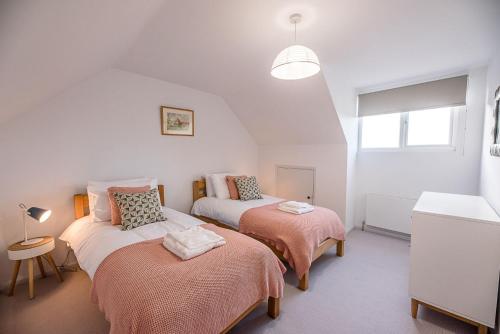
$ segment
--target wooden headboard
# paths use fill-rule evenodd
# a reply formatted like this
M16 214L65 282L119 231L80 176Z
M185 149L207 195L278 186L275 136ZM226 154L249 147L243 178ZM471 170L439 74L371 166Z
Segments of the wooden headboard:
M199 199L207 196L206 189L206 181L203 179L199 179L201 180L197 180L193 181L193 202L194 202Z
M75 194L74 197L74 211L75 219L78 219L85 216L89 214L89 203L88 194L84 193L86 194ZM165 204L164 185L158 185L158 188L161 204L163 207Z

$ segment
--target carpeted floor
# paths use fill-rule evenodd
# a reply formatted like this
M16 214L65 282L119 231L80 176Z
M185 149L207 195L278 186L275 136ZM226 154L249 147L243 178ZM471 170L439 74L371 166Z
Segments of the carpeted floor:
M281 316L273 321L266 315L267 307L263 305L253 312L234 329L233 333L392 333L477 333L475 328L452 318L421 308L417 320L411 319L408 286L409 242L385 236L354 230L348 236L346 247L346 255L342 258L336 257L334 249L317 261L312 267L310 287L306 293L295 288L297 281L292 272L287 272L285 294L281 306ZM109 332L109 325L97 308L89 300L90 281L84 272L64 273L65 281L60 285L53 276L35 281L37 297L30 302L27 295L27 287L23 284L18 286L14 297L0 296L0 333L51 333L55 334L64 333L78 334L105 333Z

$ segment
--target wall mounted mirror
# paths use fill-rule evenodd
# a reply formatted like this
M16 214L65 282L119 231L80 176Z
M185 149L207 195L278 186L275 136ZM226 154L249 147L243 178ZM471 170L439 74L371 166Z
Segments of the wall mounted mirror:
M500 156L500 85L495 92L494 107L493 113L494 119L494 127L492 131L493 139L493 143L490 147L490 154L493 156Z

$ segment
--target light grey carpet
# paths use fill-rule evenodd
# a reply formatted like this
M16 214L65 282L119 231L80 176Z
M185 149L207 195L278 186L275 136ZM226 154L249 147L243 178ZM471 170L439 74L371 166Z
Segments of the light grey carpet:
M309 291L303 292L295 287L297 283L293 273L289 270L286 275L285 296L282 301L281 316L275 321L266 316L267 307L263 305L253 312L234 329L233 333L382 333L477 333L474 327L432 311L420 308L417 321L411 318L408 291L409 242L385 236L354 230L348 236L346 247L346 255L342 258L337 258L334 249L313 264ZM109 325L97 308L89 300L90 281L84 272L64 273L65 281L60 285L53 276L35 281L37 297L32 301L28 300L26 285L17 286L15 297L0 296L0 333L70 333L74 334L105 333L109 332Z

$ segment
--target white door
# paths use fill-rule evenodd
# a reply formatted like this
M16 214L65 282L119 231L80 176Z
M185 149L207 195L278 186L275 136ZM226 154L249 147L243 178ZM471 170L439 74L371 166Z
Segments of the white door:
M277 179L277 196L284 199L305 202L312 204L314 203L314 174L315 172L313 168L292 167L286 166L277 166L276 181Z

